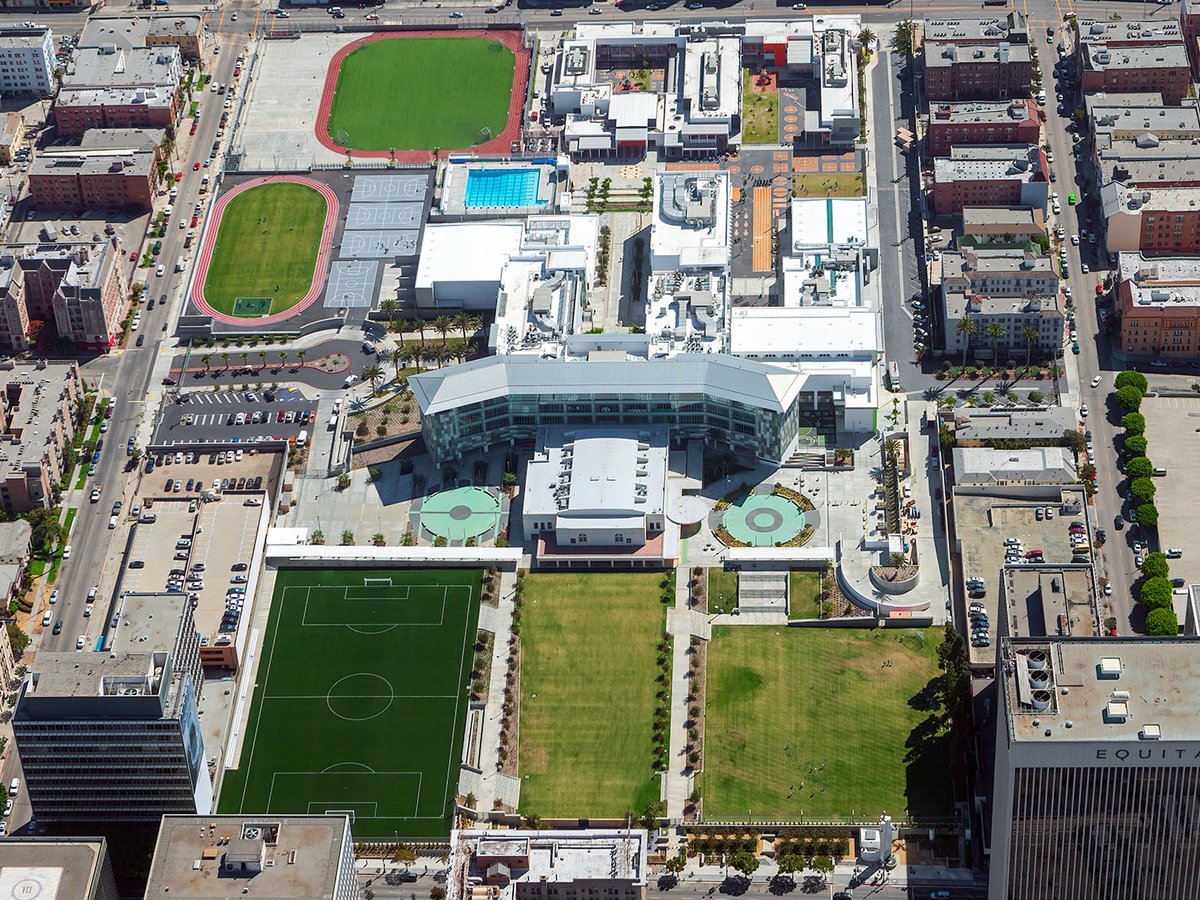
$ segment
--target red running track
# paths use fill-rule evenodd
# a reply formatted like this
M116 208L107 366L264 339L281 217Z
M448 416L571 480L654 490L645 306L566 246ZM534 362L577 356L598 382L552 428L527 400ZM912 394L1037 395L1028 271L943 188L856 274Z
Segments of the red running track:
M328 124L342 63L349 54L372 41L390 39L468 37L477 37L498 41L513 52L515 59L513 83L506 125L501 134L482 144L467 148L440 148L444 152L470 152L510 154L511 143L519 139L522 110L528 87L529 53L521 42L521 32L506 30L426 30L397 33L375 33L347 45L335 54L328 68L315 126L315 136L322 146L343 156L348 155L358 158L391 158L392 151L386 150L375 151L350 149L338 144L328 133ZM396 150L395 157L398 162L429 162L432 158L432 150Z
M275 325L309 308L321 295L332 252L332 243L340 206L335 192L325 184L307 177L286 175L282 176L269 176L253 179L223 194L214 205L210 214L210 223L196 262L196 270L193 278L192 301L198 309L220 323L232 325ZM222 215L229 202L242 192L262 185L282 182L302 185L318 191L326 201L327 207L310 290L297 304L282 312L265 317L243 318L217 311L204 299L204 286L220 229Z

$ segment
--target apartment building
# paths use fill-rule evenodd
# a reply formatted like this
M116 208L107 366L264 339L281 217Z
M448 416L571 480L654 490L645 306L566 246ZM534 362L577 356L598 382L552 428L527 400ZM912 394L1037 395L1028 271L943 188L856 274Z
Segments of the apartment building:
M1045 237L1047 228L1045 210L1038 208L1015 207L1007 208L992 207L988 208L965 207L962 211L963 236L959 241L960 246L971 246L981 248L998 247L1031 243Z
M147 213L152 207L158 181L157 158L158 150L120 149L102 149L90 147L48 148L36 156L28 173L30 192L34 204L41 208L59 210L80 210L90 207L114 207ZM91 129L83 134L94 133L97 129Z
M1040 122L1037 105L1031 98L1009 101L967 101L930 104L927 132L930 153L934 156L947 156L954 145L1037 145L1040 141Z
M1120 314L1120 338L1122 352L1164 359L1193 359L1200 355L1200 259L1188 257L1147 257L1141 253L1123 252L1118 255L1118 276L1116 284L1116 304Z
M1102 91L1112 94L1129 92L1161 94L1165 105L1178 106L1187 93L1191 78L1190 66L1186 51L1181 42L1154 46L1115 46L1099 43L1084 43L1080 49L1080 78L1081 90L1086 93Z
M120 261L121 248L113 241L57 247L49 250L31 246L0 248L0 345L15 352L25 351L35 345L44 328L52 324L58 337L69 339L75 346L103 349L114 344L126 308L128 288Z
M0 164L5 165L11 164L14 154L25 145L25 117L20 113L12 112L4 115L0 137Z
M97 48L110 45L129 50L158 46L176 46L185 60L191 61L200 58L205 47L203 23L200 16L187 14L169 13L161 15L115 16L93 17L85 24L78 43L79 48Z
M961 353L966 341L968 353L980 358L995 356L1002 360L1015 359L1022 362L1028 353L1037 358L1053 354L1062 345L1065 319L1058 302L1059 280L1050 257L1021 250L966 250L942 253L943 347L948 354ZM975 325L974 335L961 332L957 324L966 317Z
M934 215L958 215L967 207L1025 207L1045 209L1049 198L1049 168L1043 151L1036 145L953 146L948 157L935 158L931 199Z
M115 880L106 839L102 837L61 837L8 835L3 841L3 851L0 855L0 885L10 897L47 898L54 900L116 900L120 897Z
M78 139L86 130L94 128L164 128L178 121L181 105L180 88L183 72L183 61L178 47L170 46L124 49L112 45L78 49L62 83L55 106L55 120L61 135Z
M924 33L923 53L926 98L930 101L1001 100L1030 97L1033 71L1027 22L1019 12L1013 12L1002 18L933 20L927 23Z
M54 35L48 26L7 26L0 28L0 94L48 96L53 93L55 85L54 72L56 65Z
M212 805L212 786L206 762L198 709L201 686L199 642L190 604L182 594L130 594L123 600L121 628L107 636L105 652L40 652L19 689L12 724L33 814L41 824L80 827L92 823L156 824L167 814L208 815Z
M1115 181L1103 185L1100 192L1105 221L1105 241L1108 252L1139 251L1147 255L1183 256L1200 254L1200 188L1188 187L1167 188L1131 187Z
M54 489L65 477L68 450L80 424L83 385L78 366L73 362L48 362L43 360L35 364L8 362L0 372L0 508L11 515L54 505Z

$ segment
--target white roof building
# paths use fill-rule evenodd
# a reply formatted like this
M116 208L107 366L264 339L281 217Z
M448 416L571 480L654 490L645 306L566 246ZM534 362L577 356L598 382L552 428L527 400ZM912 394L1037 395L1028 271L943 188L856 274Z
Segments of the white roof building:
M1022 450L998 450L982 447L955 448L952 453L956 482L961 485L1048 484L1075 484L1078 480L1075 464L1069 449L1060 447L1038 447Z

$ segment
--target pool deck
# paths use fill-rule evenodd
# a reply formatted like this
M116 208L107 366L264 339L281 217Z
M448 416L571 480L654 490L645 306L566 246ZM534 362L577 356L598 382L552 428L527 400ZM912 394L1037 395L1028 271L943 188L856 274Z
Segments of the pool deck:
M515 212L549 212L554 210L557 192L554 176L554 167L547 165L532 166L528 161L511 162L452 164L447 167L443 181L440 211L444 214L511 214ZM467 187L470 174L474 170L490 171L498 169L510 169L527 171L533 168L539 172L537 191L537 204L528 206L485 206L467 205Z

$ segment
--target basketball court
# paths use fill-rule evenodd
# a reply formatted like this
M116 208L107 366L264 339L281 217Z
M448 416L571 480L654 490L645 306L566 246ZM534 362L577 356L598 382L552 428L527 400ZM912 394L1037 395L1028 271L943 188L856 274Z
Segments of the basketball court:
M476 570L334 570L290 569L279 572L238 769L226 771L218 808L222 813L289 814L349 813L356 837L444 838L449 834L468 707L468 682L477 625L481 573Z

